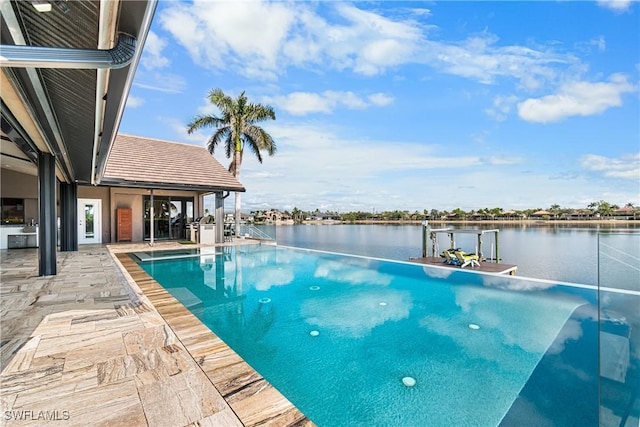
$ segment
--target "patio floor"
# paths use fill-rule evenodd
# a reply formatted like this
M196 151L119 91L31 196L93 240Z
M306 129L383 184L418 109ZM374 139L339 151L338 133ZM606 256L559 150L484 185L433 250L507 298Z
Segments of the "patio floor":
M145 244L104 246L100 245L81 246L78 252L57 252L58 275L39 278L37 249L0 250L1 342L1 388L2 418L6 425L40 425L50 420L67 425L177 426L182 425L222 426L261 425L313 425L306 417L186 309L126 256L117 253L151 248ZM154 250L184 248L176 243L154 245Z

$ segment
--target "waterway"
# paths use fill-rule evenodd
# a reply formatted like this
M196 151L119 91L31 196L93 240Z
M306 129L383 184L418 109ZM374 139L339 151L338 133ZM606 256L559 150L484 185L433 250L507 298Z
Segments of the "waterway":
M640 291L640 224L575 225L565 224L542 225L536 224L497 224L484 223L477 225L431 225L432 228L499 229L499 255L502 263L518 265L517 275L522 276L564 282L606 286ZM383 225L374 224L360 225L348 224L314 225L309 224L288 226L260 226L281 245L406 261L413 257L420 257L422 253L422 225ZM475 234L456 234L456 245L469 253L477 250L477 238ZM490 234L483 239L483 254L488 257L495 257L496 245ZM442 234L438 240L438 253L450 245L447 234Z

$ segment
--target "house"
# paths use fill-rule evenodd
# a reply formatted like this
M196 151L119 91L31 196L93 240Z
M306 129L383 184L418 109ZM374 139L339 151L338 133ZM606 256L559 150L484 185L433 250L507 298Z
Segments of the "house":
M101 183L97 185L77 185L77 232L78 244L119 242L123 241L138 242L167 239L181 240L190 238L188 225L203 215L204 195L246 190L204 147L136 136L118 134L112 147ZM0 249L9 248L8 236L21 235L19 228L38 222L38 195L37 166L24 163L20 169L15 171L5 153L11 146L9 141L2 141L2 186L0 190L3 208L2 223L12 225L13 234L6 233L0 241ZM38 246L34 240L29 246Z
M147 138L118 134L106 165L105 173L100 185L78 185L78 243L104 243L124 241L138 242L150 240L152 230L154 239L189 239L188 225L203 213L203 196L220 191L244 191L242 185L202 147ZM21 210L15 209L16 215L10 221L19 224L29 224L37 218L37 168L33 164L30 169L24 165L22 174L7 167L2 169L2 206L7 206L7 200L17 206L22 203L25 207ZM123 214L123 210L127 210L126 224L117 221L118 213ZM7 239L1 239L0 248L7 248ZM153 228L149 225L153 206ZM10 146L5 140L2 147ZM124 231L124 225L131 229Z
M203 213L202 195L213 193L216 197L215 214L222 216L227 191L244 191L243 187L202 148L118 134L118 129L134 76L157 4L154 0L124 1L79 1L70 2L11 1L3 3L0 66L1 110L1 175L2 221L0 242L38 247L39 275L56 275L56 251L77 251L79 244L153 240L159 238L183 238L185 223ZM219 220L215 232L216 241L224 241L222 224Z

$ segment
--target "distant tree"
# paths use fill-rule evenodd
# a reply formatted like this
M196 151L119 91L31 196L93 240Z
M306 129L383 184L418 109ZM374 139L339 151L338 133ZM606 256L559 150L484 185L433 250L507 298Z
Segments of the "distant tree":
M262 163L262 152L266 152L271 157L276 151L276 145L271 136L262 128L255 124L267 120L275 120L275 113L272 107L266 105L251 103L247 98L244 91L236 98L229 97L220 89L212 89L208 96L208 101L220 110L220 116L210 114L197 116L186 126L189 134L204 128L212 128L217 129L209 140L207 147L212 155L219 144L224 143L227 158L234 157L228 169L234 176L239 179L243 153L246 145L255 154L259 162ZM241 198L241 193L235 192L235 230L237 236L240 232Z
M467 214L466 213L465 211L460 208L457 208L452 211L452 213L457 217L461 219L465 219Z
M299 224L300 222L301 224L304 219L304 217L303 212L296 207L294 207L292 211L292 214L294 222L295 223Z

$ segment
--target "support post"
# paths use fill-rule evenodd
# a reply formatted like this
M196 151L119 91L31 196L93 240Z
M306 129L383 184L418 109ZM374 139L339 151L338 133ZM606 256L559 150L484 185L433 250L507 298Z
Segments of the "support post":
M430 230L430 235L432 247L432 257L436 257L437 240L437 236L435 232L431 231Z
M215 210L214 214L215 220L215 244L224 243L224 198L222 192L215 192Z
M498 236L499 232L497 229L495 232L495 238L496 256L496 263L500 263L499 246L499 241Z
M55 275L57 271L56 259L57 239L56 195L55 157L52 154L42 152L38 154L38 160L39 226L38 230L39 236L39 276Z
M152 188L150 191L150 242L150 246L154 246L154 228L155 224L154 209L154 193Z
M61 219L60 242L60 251L78 251L78 232L77 209L77 183L60 183L60 215Z
M422 240L422 257L425 258L427 257L427 244L429 233L430 235L429 230L428 222L429 221L425 220L422 223L423 227Z
M477 254L481 262L482 260L483 262L483 256L482 243L483 245L482 237L483 233L481 232L479 232L477 238L478 247L477 250Z

